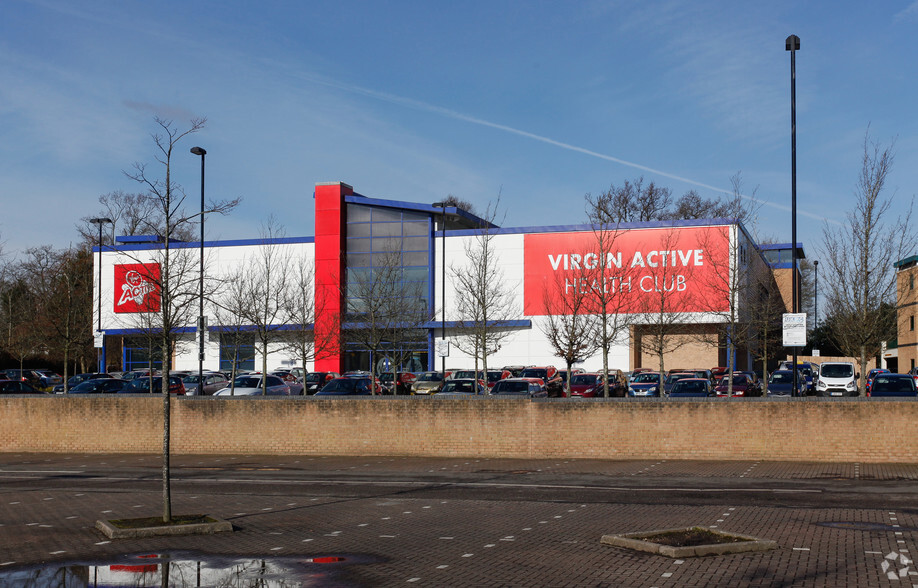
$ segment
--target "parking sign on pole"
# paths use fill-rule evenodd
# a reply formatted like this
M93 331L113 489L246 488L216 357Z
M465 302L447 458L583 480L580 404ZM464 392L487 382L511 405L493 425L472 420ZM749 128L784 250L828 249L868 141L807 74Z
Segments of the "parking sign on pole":
M785 313L782 315L783 321L783 345L786 347L803 347L807 345L806 334L806 313Z

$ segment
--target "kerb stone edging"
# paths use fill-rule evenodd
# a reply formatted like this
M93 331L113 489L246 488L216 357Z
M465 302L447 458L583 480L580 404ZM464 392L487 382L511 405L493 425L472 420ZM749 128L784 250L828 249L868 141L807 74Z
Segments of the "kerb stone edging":
M143 538L157 536L207 535L222 532L233 532L233 527L230 522L212 517L208 517L215 521L211 523L202 523L183 525L159 526L130 529L117 528L108 521L100 520L96 521L96 528L111 539L130 538Z
M669 532L689 531L697 527L687 527L689 528L667 529L623 534L603 535L600 543L614 546L661 555L672 558L680 558L771 550L777 548L777 543L772 540L762 539L742 534L725 532L716 532L721 535L742 539L742 541L734 542L681 547L674 547L646 541L640 538Z

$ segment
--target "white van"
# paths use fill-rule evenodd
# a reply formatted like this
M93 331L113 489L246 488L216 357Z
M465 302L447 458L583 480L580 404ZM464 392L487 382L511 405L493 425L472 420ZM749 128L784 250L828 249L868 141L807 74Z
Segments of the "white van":
M856 373L854 364L850 362L824 362L820 366L818 378L816 385L816 396L836 397L847 396L858 396L858 389L857 380L859 375Z

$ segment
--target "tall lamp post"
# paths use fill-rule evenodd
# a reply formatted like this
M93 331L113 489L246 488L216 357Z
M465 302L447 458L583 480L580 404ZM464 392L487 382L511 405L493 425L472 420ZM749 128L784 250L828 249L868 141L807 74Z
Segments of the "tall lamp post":
M786 40L786 50L790 52L791 60L791 128L792 150L792 244L792 312L797 314L798 310L796 230L796 120L795 97L795 52L800 49L800 38L795 35L789 35ZM792 390L797 390L798 381L797 366L798 353L796 345L793 349L793 366L792 370L793 378Z
M99 233L98 243L99 245L99 266L97 286L98 297L97 316L97 336L102 334L101 323L101 310L102 288L101 284L102 278L102 258L103 236L103 224L113 224L113 220L106 217L104 218L91 218L90 222L98 225ZM105 360L103 351L98 357L99 365L98 371L101 373L106 371L104 367ZM99 347L104 350L104 345Z
M206 150L198 146L190 148L190 153L200 156L201 160L201 188L200 211L200 231L199 304L198 330L199 344L199 362L198 395L204 395L203 365L204 357L204 337L205 321L203 304L204 306L204 217L205 203L204 194L205 162Z
M815 259L814 264L814 270L815 274L814 281L814 329L818 327L818 269L819 261Z
M441 231L442 232L441 251L442 261L441 278L441 336L444 346L446 345L445 332L445 295L446 273L445 237L446 217L446 209L449 203L445 201L433 203L433 206L442 209ZM441 364L443 381L445 382L446 376L446 356L442 355L442 366Z

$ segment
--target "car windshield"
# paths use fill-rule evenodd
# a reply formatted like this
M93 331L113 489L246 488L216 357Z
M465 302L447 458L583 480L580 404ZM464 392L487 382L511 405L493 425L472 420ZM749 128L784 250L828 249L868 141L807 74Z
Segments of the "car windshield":
M821 375L824 377L833 378L848 378L853 377L854 373L853 365L849 364L823 364L821 371Z
M733 379L733 385L744 385L749 384L750 380L749 380L748 376L740 374L734 374ZM721 386L727 386L729 382L729 377L724 377L720 379L719 384Z
M463 370L452 373L452 379L475 379L475 372L470 370Z
M323 389L322 392L351 392L356 390L361 387L368 388L369 386L369 379L347 378L332 379Z
M547 380L547 369L532 369L531 368L523 370L521 377L525 377L542 378L543 380Z
M707 390L706 383L701 381L687 381L683 380L676 383L673 388L672 393L683 393L706 392Z
M655 383L659 382L659 374L650 372L643 372L638 374L633 378L632 383Z
M256 388L261 386L261 380L260 376L238 376L233 383L234 388Z
M529 385L528 382L522 381L510 381L504 380L497 383L492 391L492 394L499 393L527 393L529 389Z
M909 392L913 391L913 387L912 378L907 376L901 377L887 376L879 373L873 383L872 393L875 394L879 392Z
M307 382L314 383L319 382L324 380L325 374L318 372L313 372L306 375L305 380Z
M502 379L503 371L488 371L487 378L488 382L496 382Z
M199 382L199 377L196 373L195 375L188 375L186 376L181 380L185 383L193 383L195 384Z
M595 375L580 374L574 375L571 379L571 385L591 385L596 383L599 379L599 377Z
M683 379L694 377L694 374L684 373L675 373L677 374L672 374L667 377L666 382L669 383L673 383Z
M775 371L771 376L769 380L770 383L788 383L792 382L793 374L789 371Z
M418 376L417 381L422 382L438 382L442 380L442 376L440 372L429 372L427 373L423 373Z
M475 391L472 380L454 380L446 382L443 388L442 392L459 392L474 393Z

